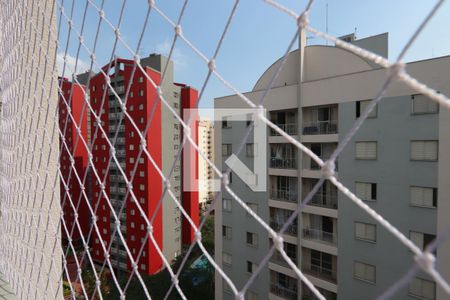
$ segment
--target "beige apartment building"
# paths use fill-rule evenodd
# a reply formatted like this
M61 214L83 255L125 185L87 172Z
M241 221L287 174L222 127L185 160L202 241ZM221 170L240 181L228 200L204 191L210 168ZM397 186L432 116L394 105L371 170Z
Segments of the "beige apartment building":
M337 159L336 178L423 249L438 235L450 228L450 185L448 180L450 173L450 110L442 108L405 84L396 81L390 85L383 98ZM313 284L329 299L375 299L401 278L414 264L413 254L391 234L341 193L327 180L284 234L285 251ZM265 103L270 120L326 161L371 100L381 88L388 71L346 50L335 46L316 45L306 46L305 33L301 33L299 48L288 55L285 65L268 94ZM232 174L231 189L275 230L279 230L320 178L321 170L312 160L274 131L267 129L267 157L260 158L267 163L267 192L253 192L236 174ZM240 290L247 283L252 273L267 254L272 243L266 230L244 211L231 196L224 191L222 195L222 207L218 206L215 213L216 261ZM248 290L245 299L315 299L280 255L276 252ZM430 87L446 95L450 95L450 56L407 63L407 72ZM230 154L235 152L241 141L247 125L243 122L227 122L226 126L215 128L215 147L226 151L216 151L215 163L225 169L224 162ZM449 299L428 274L418 271L410 282L397 292L394 299ZM388 53L388 33L357 40L353 34L342 38L347 41L386 57ZM281 59L272 64L257 81L252 91L243 94L252 101L257 102L280 65ZM450 242L446 241L437 250L437 268L446 279L450 280ZM236 94L215 99L215 108L249 108ZM216 299L235 299L231 290L216 271ZM253 158L244 151L237 157L251 168Z
M210 165L203 158L199 157L199 204L202 211L206 209L211 202L213 198L213 189L212 185L213 175L213 171ZM200 119L198 126L198 144L200 149L207 157L210 161L214 161L214 129L213 122L208 119Z

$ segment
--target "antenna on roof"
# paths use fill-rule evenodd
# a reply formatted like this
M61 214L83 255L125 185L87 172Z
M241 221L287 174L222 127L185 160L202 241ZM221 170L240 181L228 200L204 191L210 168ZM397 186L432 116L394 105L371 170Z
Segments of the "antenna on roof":
M355 27L354 30L354 35L355 37L353 38L357 39L357 35L356 37L357 31L357 27Z
M328 36L328 3L326 3L326 33ZM326 45L328 45L328 38L326 41Z

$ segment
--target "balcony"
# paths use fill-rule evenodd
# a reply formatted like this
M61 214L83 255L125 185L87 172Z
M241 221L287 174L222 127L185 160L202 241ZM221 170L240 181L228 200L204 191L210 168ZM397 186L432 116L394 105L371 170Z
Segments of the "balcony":
M291 288L283 286L280 284L275 283L271 283L271 285L270 292L275 295L285 299L293 300L297 300L297 290L294 288L296 287L291 287Z
M269 116L271 121L272 122L278 126L279 128L285 132L290 135L296 135L297 133L297 111L298 110L294 109L293 110L277 111L272 111ZM270 135L273 136L279 136L280 134L274 130L272 128L270 131Z
M326 180L319 189L312 197L308 205L321 207L331 209L338 209L338 204L337 196L338 194L337 189L330 181ZM302 187L303 193L302 198L303 196L303 200L307 195L314 187L317 183L319 179L307 178L303 178Z
M123 137L117 137L116 142L116 144L124 144L125 142L125 138ZM117 152L119 152L118 150Z
M322 194L319 190L312 198L308 205L316 206L333 209L337 209L338 208L337 195L333 194Z
M285 132L290 135L296 135L297 133L297 124L295 123L291 123L289 124L276 124L279 128ZM273 136L280 136L280 133L279 133L275 130L272 128L270 128L270 135Z
M297 164L296 163L296 159L294 158L279 158L271 157L270 163L270 167L272 168L285 169L296 169Z
M337 282L337 257L334 255L319 251L302 247L302 271L306 273L319 279L324 280L336 284Z
M123 85L119 85L114 88L115 92L119 95L124 93L125 91L125 87ZM113 95L114 94L112 90L110 89L109 88L108 93L109 95Z
M338 129L337 120L332 120L328 121L320 121L312 123L304 123L303 126L303 134L306 135L330 134L334 134L338 133Z
M337 143L312 143L310 144L306 144L307 147L316 155L321 159L326 162L331 156L337 147ZM321 168L316 161L313 160L309 155L305 154L303 156L303 169L318 170L322 169ZM335 161L335 168L337 171L337 161Z
M337 235L334 233L312 228L304 228L303 231L303 237L304 239L313 240L324 242L335 245L337 244Z
M287 242L284 242L284 249L289 258L297 265L297 245L292 244ZM279 265L284 266L290 268L288 264L284 258L280 253L280 252L276 250L272 256L270 260L270 261ZM271 247L273 243L272 239L269 239Z
M116 150L116 153L117 157L124 157L125 155L125 150Z
M270 195L271 199L285 201L290 202L297 203L298 194L297 191L285 190L281 190L273 189L270 191Z
M270 144L270 168L289 169L296 169L297 165L296 156L297 158L297 148L291 144L280 144L274 143L276 144Z
M312 264L304 262L302 266L302 271L305 273L324 280L334 283L336 283L337 279L337 277L336 270L322 266L318 264Z
M338 133L338 105L329 105L327 106L321 106L305 108L303 110L303 135L334 134Z
M112 120L119 120L122 114L123 113L109 113L109 119Z
M293 236L297 236L298 231L296 222L293 222L295 223L289 225L285 231L284 234L290 235ZM285 222L281 222L273 220L270 221L270 226L273 230L278 231L280 231L283 226Z

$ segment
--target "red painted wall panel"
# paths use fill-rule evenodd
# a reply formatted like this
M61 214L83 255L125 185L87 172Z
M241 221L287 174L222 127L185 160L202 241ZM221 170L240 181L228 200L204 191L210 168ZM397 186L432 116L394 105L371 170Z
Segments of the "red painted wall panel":
M183 149L182 170L182 203L183 207L192 220L196 227L199 225L199 203L198 186L193 186L198 183L198 154L194 147L187 141ZM181 88L181 114L184 119L184 109L196 108L198 96L197 90L186 86ZM191 225L185 217L182 218L182 240L183 244L191 244L194 240L194 230ZM191 124L191 132L198 133L198 113L190 114L189 117L194 118ZM198 144L198 134L195 134L194 142ZM182 128L180 133L183 133ZM186 157L188 158L186 162Z

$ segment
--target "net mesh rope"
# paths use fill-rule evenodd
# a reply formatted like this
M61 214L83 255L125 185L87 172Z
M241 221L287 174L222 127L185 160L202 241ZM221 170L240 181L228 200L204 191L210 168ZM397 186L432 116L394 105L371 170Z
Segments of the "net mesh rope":
M0 223L0 272L5 275L20 298L39 299L59 298L62 294L62 281L67 278L71 296L75 299L77 292L74 283L79 283L83 298L103 298L101 287L102 274L108 269L119 293L123 299L133 277L137 278L147 298L151 299L152 291L147 289L137 264L143 252L143 246L137 256L133 256L120 229L125 200L119 212L115 212L105 188L105 180L95 167L92 148L98 136L104 138L109 146L108 165L115 164L126 184L126 199L134 202L147 227L144 243L148 240L154 245L172 279L172 284L166 294L166 299L175 289L181 298L186 298L178 280L190 254L197 245L217 272L229 286L236 299L242 299L260 272L266 267L271 256L278 251L297 276L318 299L326 299L287 254L283 246L283 234L323 184L326 179L401 242L415 256L415 263L409 271L389 288L380 298L390 298L399 289L408 284L420 269L429 274L442 289L450 295L450 286L436 269L434 252L448 237L448 232L440 236L423 251L393 225L365 203L335 177L335 161L381 99L392 82L399 81L440 104L443 109L450 109L450 98L423 84L408 74L402 61L407 51L445 1L438 1L406 44L393 64L378 55L336 38L310 26L308 17L314 1L309 1L304 10L297 13L272 0L261 1L292 19L296 31L268 85L256 103L249 99L222 76L215 63L230 25L239 7L239 0L234 2L212 57L208 57L183 34L181 23L185 12L189 7L189 0L185 0L176 20L171 19L154 0L149 0L143 8L146 12L145 21L135 26L140 32L135 49L121 36L120 31L127 1L120 1L118 22L114 24L104 10L105 1L85 1L81 24L74 25L74 1L1 1L0 31L0 97L2 104L0 131L0 176L1 180ZM251 108L260 109L256 117L311 158L321 167L322 177L290 216L279 231L275 231L236 194L229 185L230 169L220 170L200 149L190 134L193 120L184 121L167 101L161 87L146 73L140 61L139 50L152 13L157 14L173 28L174 32L168 58L172 58L176 43L185 43L209 68L196 103L197 108L210 79L213 75ZM299 141L288 134L266 117L263 110L266 97L284 65L302 30L333 43L386 69L387 73L383 86L351 128L328 160L324 161ZM157 209L167 194L190 224L195 233L195 242L190 245L178 269L174 270L158 245L153 232L154 213L149 219L132 189L135 172L127 174L117 158L115 144L119 131L119 125L112 139L102 127L101 112L96 113L89 100L89 79L83 91L84 95L83 111L89 112L97 124L91 142L83 137L70 108L73 88L69 97L63 92L56 65L57 53L64 53L63 75L67 65L70 38L73 34L79 40L73 73L77 73L80 51L86 51L90 56L90 70L98 70L105 78L107 87L102 98L102 108L109 88L123 110L118 124L129 121L141 141L134 167L134 172L141 157L147 160L157 171L165 184ZM203 245L201 231L208 216L222 199L220 192L216 194L212 204L197 227L177 198L170 183L176 163L181 158L182 148L191 145L222 181L222 189L267 231L273 242L269 252L256 268L242 288L238 288ZM149 117L143 133L126 109L131 85L127 88L124 99L120 97L109 80L109 68L103 71L96 57L101 25L109 28L115 38L109 61L113 62L118 44L127 49L134 62L132 74L141 70L147 82L157 91L157 101L166 107L180 123L184 132L182 142L169 173L165 175L146 147L146 135L154 114ZM95 206L89 200L86 188L89 169L100 187L102 196L106 199L115 223L112 236L118 236L132 265L132 270L125 285L120 284L110 257L111 245L99 239L105 258L100 268L94 266L89 246L94 236L101 236L96 217L100 200ZM89 165L83 174L76 171L74 155L67 142L67 127L60 128L56 101L58 97L67 111L66 124L69 118L76 127L75 149L79 143L88 151ZM87 236L80 235L84 250L81 256L73 255L77 271L75 278L71 277L66 260L70 252L76 253L72 238L74 232L82 233L77 211L81 202L85 203L92 222ZM95 32L95 39L92 47L85 44L86 16L88 11L94 11L98 16ZM94 293L90 294L82 276L82 262L92 268L95 281ZM71 165L68 178L63 177L59 163L63 151L68 152ZM67 225L61 208L68 202L74 213L74 226ZM81 187L80 199L72 199L70 192L70 181ZM235 154L241 152L252 130L251 125L242 136L242 141ZM67 247L62 246L61 231L69 237ZM62 23L66 23L69 29L63 34L61 29ZM59 185L65 190L64 197L60 199ZM167 64L162 70L162 79L166 73Z

